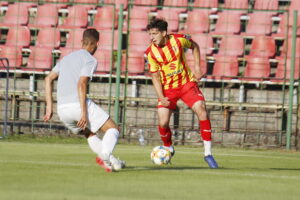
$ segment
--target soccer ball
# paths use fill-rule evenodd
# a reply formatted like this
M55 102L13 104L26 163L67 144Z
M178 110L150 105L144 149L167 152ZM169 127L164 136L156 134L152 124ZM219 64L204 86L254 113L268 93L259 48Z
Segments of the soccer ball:
M171 157L171 153L169 149L163 146L158 146L154 147L151 153L151 160L154 164L159 165L165 165L170 163Z

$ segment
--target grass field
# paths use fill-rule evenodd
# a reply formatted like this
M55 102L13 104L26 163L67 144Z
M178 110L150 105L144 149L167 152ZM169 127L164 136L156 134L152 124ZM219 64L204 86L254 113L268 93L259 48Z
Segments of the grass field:
M95 156L89 149L87 145L82 143L74 144L67 144L9 141L1 140L0 145L0 200L7 200L89 200L158 200L162 199L179 200L256 200L281 200L300 199L300 153L275 150L247 150L218 148L214 149L215 158L219 163L221 169L213 170L208 168L202 157L203 148L196 148L176 147L176 154L172 161L172 165L163 167L155 166L150 162L149 155L152 147L148 146L118 145L114 154L127 161L128 167L119 173L107 173L95 163Z

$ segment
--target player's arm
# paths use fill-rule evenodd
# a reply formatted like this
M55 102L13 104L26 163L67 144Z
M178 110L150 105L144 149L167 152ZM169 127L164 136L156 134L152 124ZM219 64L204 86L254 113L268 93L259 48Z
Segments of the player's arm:
M81 110L81 119L77 122L77 126L83 129L83 131L86 127L88 121L87 118L87 107L86 103L87 95L87 86L90 79L89 77L85 76L81 76L78 82L77 86L79 97L80 104Z
M163 91L163 87L161 81L159 72L158 71L150 74L152 74L152 79L153 85L157 94L158 98L160 102L163 106L169 106L170 102L169 103L168 98L164 97Z
M197 80L199 80L205 75L201 72L200 63L200 50L199 46L196 42L192 41L192 43L191 47L195 63L194 69L195 69L194 75Z
M56 72L52 71L46 76L45 81L45 88L46 106L46 113L43 118L45 122L49 121L52 117L53 113L53 99L52 94L53 88L53 84L52 84L54 80L58 77L58 74Z

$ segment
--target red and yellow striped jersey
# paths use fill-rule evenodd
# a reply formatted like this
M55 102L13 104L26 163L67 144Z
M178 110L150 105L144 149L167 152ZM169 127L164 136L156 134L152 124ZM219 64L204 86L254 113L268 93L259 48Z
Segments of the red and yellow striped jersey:
M159 71L160 72L161 82L163 86L163 89L170 89L179 87L191 81L196 81L189 67L186 66L186 59L184 53L184 48L192 48L192 40L188 36L180 34L170 34L166 45L161 48L155 45L156 44L151 44L146 51L146 53L148 60L149 71L152 73Z

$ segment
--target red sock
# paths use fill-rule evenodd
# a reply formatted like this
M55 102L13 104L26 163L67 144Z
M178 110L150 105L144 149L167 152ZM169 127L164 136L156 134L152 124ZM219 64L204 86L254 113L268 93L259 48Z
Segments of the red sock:
M172 133L169 127L167 128L163 128L159 126L158 127L159 131L161 138L161 139L163 142L164 146L167 146L168 147L172 145Z
M211 141L211 137L212 133L211 128L211 124L209 119L205 120L203 120L199 121L200 128L200 132L202 139L207 141Z

